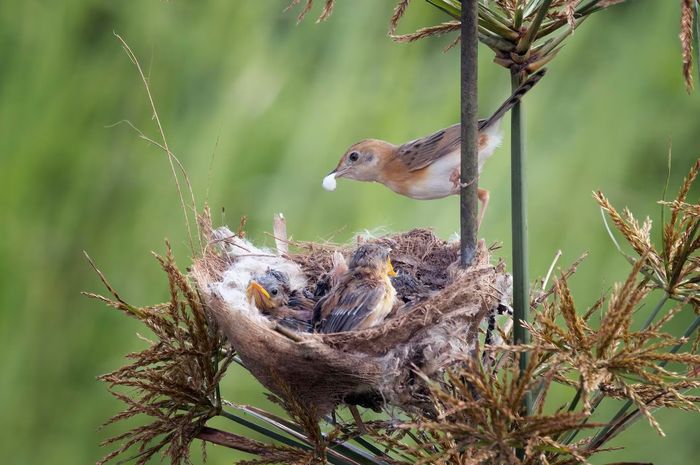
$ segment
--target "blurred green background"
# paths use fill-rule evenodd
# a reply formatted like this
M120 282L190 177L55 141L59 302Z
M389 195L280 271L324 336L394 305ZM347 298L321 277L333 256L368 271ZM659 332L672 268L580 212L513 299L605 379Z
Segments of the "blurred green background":
M121 407L94 378L121 365L125 353L142 348L138 323L81 296L80 290L103 291L81 252L86 249L126 299L138 305L159 302L168 295L165 280L149 250L163 251L163 238L171 239L182 266L188 263L185 228L166 158L124 125L108 127L125 118L154 138L157 134L141 81L112 31L123 35L146 68L169 143L189 172L200 205L207 199L217 220L237 226L240 215L247 215L249 236L266 242L273 212L284 211L293 238L348 240L356 230L380 228L388 232L429 226L446 238L459 228L457 198L423 202L398 197L381 186L340 181L337 192L324 192L319 184L349 144L370 136L401 143L458 121L458 50L442 53L452 36L402 46L387 39L387 24L395 2L370 0L339 1L329 22L314 24L316 15L296 26L296 12L283 13L287 0L101 2L89 0L46 2L27 0L0 3L0 414L0 446L5 464L91 464L105 453L97 444L119 428L99 432L96 427ZM551 66L549 75L526 99L527 119L531 276L543 275L557 249L563 250L563 265L587 251L591 254L572 283L581 308L626 275L629 266L611 245L590 192L604 190L616 205L657 220L669 146L673 145L672 191L698 155L700 99L683 91L678 37L678 2L637 0L594 16L577 31ZM599 456L593 463L620 461L696 464L700 451L698 415L667 412L657 415L668 436L661 439L642 421L615 443L628 448ZM508 143L487 164L479 184L491 190L491 203L481 234L488 242L503 241L498 255L510 260ZM491 51L481 48L479 112L485 116L509 93L507 71L491 63ZM225 380L224 395L239 401L268 405L255 382L236 370ZM424 2L416 2L401 26L405 32L446 19ZM230 463L235 456L228 451L209 448L211 463Z

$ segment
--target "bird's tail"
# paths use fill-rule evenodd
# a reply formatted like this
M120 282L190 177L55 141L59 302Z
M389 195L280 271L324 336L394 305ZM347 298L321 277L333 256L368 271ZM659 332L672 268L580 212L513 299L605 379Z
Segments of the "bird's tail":
M526 81L517 88L513 93L494 113L490 118L480 121L479 126L479 130L484 130L501 120L504 115L517 103L521 100L524 95L545 75L546 69L543 68L529 77Z

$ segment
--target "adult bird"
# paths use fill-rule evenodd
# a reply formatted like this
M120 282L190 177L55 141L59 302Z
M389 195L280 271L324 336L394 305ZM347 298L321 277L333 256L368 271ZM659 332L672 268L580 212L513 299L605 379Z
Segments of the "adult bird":
M427 136L399 145L376 139L363 140L353 145L344 153L336 167L323 179L323 187L327 190L336 190L336 178L344 178L367 182L380 182L398 194L421 200L435 199L458 194L460 189L461 141L461 124L456 124ZM505 114L544 76L546 70L542 69L533 75L517 89L496 111L490 118L478 121L478 168L479 174L485 162L493 153L502 140L500 122ZM480 225L488 204L489 194L487 190L478 188L478 198L481 204L479 219Z
M381 245L368 243L358 247L352 256L347 269L339 279L337 283L315 306L313 320L315 330L322 333L332 333L364 329L381 323L392 309L396 300L396 292L390 280L396 274L389 256L389 248Z
M309 332L312 328L310 321L313 314L314 300L304 295L303 290L291 290L288 276L284 273L270 268L265 274L254 278L249 282L246 292L248 298L260 312L282 325L300 332Z

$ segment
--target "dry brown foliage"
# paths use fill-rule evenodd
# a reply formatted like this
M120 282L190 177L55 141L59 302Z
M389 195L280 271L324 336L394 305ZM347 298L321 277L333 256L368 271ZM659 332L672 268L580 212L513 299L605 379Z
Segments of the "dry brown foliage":
M675 200L659 202L670 209L670 220L663 225L662 246L657 249L651 242L651 220L647 218L641 224L626 208L621 215L601 192L594 193L594 197L601 207L609 216L616 228L622 235L637 255L645 258L640 270L655 286L663 289L669 298L683 302L687 301L697 308L700 304L698 296L700 277L700 267L697 256L700 246L698 235L700 212L696 204L690 204L686 202L689 191L700 170L700 160L698 160L688 173ZM628 261L636 263L637 259L627 254Z
M693 61L693 24L696 13L694 6L694 0L681 0L680 37L682 52L683 74L685 80L686 88L689 93L692 91L693 87L692 61Z
M231 360L231 356L214 322L206 312L197 292L177 267L168 243L166 257L155 256L168 278L170 297L169 302L147 307L136 307L124 302L99 271L100 277L112 296L110 297L89 293L85 295L98 299L140 321L152 332L156 339L149 342L149 347L139 352L127 355L130 364L97 378L108 384L111 393L126 404L126 409L112 417L106 425L143 415L150 418L151 422L109 439L103 444L120 443L119 447L98 463L103 464L137 445L136 464L146 463L155 453L162 451L174 464L189 463L189 445L210 417L217 415L220 405L218 384Z

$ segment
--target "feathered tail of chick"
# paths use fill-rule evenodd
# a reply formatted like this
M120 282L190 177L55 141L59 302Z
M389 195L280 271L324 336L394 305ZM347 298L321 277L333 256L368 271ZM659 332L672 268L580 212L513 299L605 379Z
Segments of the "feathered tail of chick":
M513 92L511 96L496 110L492 116L485 120L481 120L479 123L479 130L483 131L499 122L503 117L515 104L519 102L526 93L535 86L546 73L546 69L542 69L531 76Z

